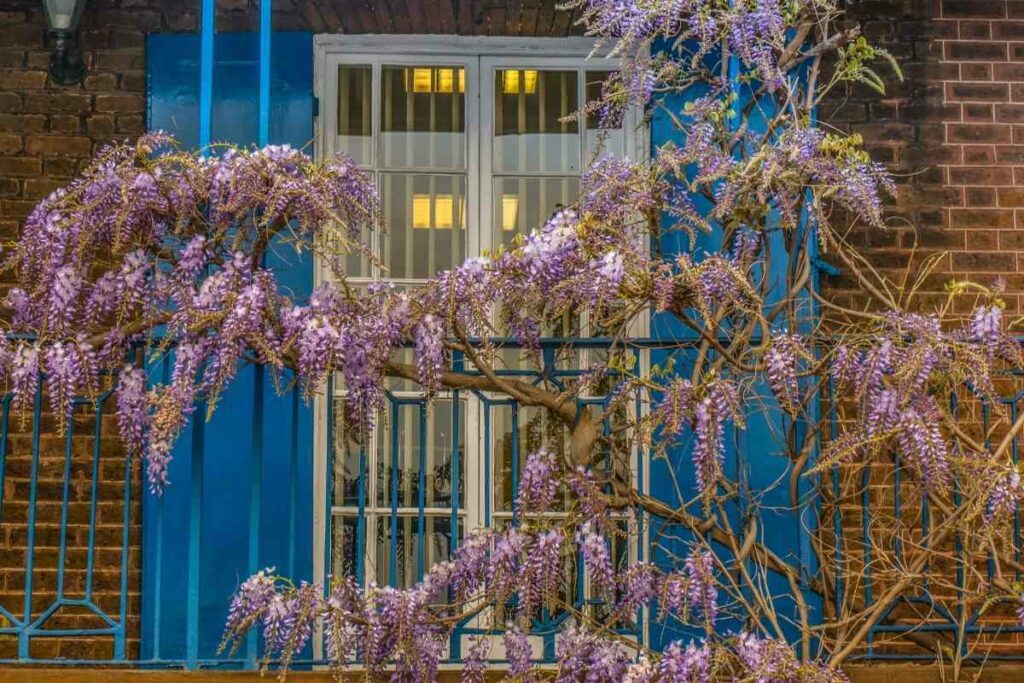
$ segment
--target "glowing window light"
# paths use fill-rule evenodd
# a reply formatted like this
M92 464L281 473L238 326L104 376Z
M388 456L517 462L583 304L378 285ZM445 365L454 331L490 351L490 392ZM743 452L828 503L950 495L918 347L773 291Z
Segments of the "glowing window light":
M414 68L412 71L412 91L415 93L428 93L433 91L433 76L431 68Z
M452 195L439 195L435 198L434 209L435 218L434 223L434 227L440 229L451 229L454 224L453 213L454 215L454 203Z
M538 73L536 70L526 70L524 74L525 93L532 94L536 93Z
M431 226L431 203L430 196L426 194L414 194L412 198L412 227L415 229L429 229Z
M453 195L449 194L434 195L432 199L430 194L414 194L412 198L412 228L417 229L451 229L455 226L457 218L460 227L464 226L465 208L464 199L460 199L458 203L458 215L456 215L456 204Z
M538 73L536 70L506 70L502 72L502 78L503 92L506 94L518 94L521 89L527 94L532 94L536 93Z
M502 215L502 229L505 231L514 231L517 225L518 211L518 198L516 195L504 194L501 199Z
M455 75L453 69L442 68L437 70L437 91L441 93L452 93L455 86Z

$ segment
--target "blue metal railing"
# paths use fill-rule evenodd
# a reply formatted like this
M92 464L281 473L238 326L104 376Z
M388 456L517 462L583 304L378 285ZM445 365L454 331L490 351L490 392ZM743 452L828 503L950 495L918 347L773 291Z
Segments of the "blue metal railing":
M73 427L58 447L51 438L41 388L26 422L12 412L12 396L0 398L0 531L5 539L17 537L11 530L24 530L24 591L0 601L0 637L17 640L17 657L6 661L82 664L95 661L151 666L254 668L261 653L257 637L250 638L240 656L229 658L206 657L201 610L207 547L218 539L203 538L204 495L209 497L203 467L205 431L217 427L217 413L208 427L199 416L190 434L191 474L187 481L171 482L188 490L187 506L170 517L160 497L151 498L156 554L150 612L130 615L127 607L135 590L132 531L138 523L133 492L140 484L140 470L116 446L117 435L107 428L114 408L110 390L90 399L76 398ZM415 515L410 546L416 548L415 579L427 571L427 431L425 398L389 391L390 414L381 418L391 431L385 478L390 494L383 511L379 501L369 501L370 456L364 443L359 450L355 533L347 566L360 583L368 583L363 560L368 546L367 510L372 504L389 528L387 582L398 583L399 532L401 514ZM1024 629L989 622L977 613L964 617L935 600L927 587L919 594L895 600L867 640L865 658L927 658L932 655L887 651L883 640L911 631L953 634L960 628L970 635L1018 633ZM834 557L836 602L842 603L845 591L843 563L853 556L865 564L860 591L866 606L873 606L879 578L873 576L871 559L879 549L873 522L878 512L870 494L870 473L865 469L859 501L861 547L844 555L844 540L852 531L836 510L829 524L839 540ZM477 399L483 427L482 469L487 492L495 488L494 410L508 410L511 491L515 491L526 444L520 441L519 407L514 401L468 390ZM452 407L449 496L447 552L454 554L466 529L463 520L464 464L458 435L462 399L457 391L449 397ZM236 510L245 525L249 545L243 566L252 572L260 568L263 529L260 518L264 478L262 448L249 451L248 504ZM558 364L556 350L575 341L579 349L608 345L606 339L556 339L543 342L543 370L502 370L502 374L563 387L586 371ZM334 522L334 380L327 389L325 533L322 540L325 576L337 565ZM399 410L415 413L416 452L401 454L417 462L412 509L403 511L399 503ZM184 578L187 604L184 653L170 653L160 640L168 627L161 612L177 578ZM273 483L287 488L286 554L291 568L297 567L298 509L297 465L286 480ZM62 655L60 649L36 650L38 641L87 638L107 643L94 661ZM553 657L555 636L569 613L545 614L533 624L534 633L543 639L545 657ZM252 419L246 427L257 437L279 425L264 422L265 389L261 380L251 387ZM187 526L187 542L183 556L161 557L164 530L178 525ZM895 618L901 603L926 607L933 618L925 625ZM896 466L891 480L892 515L901 518L906 484ZM592 605L576 559L572 600L575 611ZM149 625L149 650L133 653L132 616ZM453 661L461 657L461 637L487 630L469 622L458 625L449 650ZM679 348L675 342L638 340L632 352L638 356L647 349ZM1002 400L1014 419L1021 408L1023 390ZM1020 510L1013 522L1015 559L1022 555ZM497 522L489 494L482 498L484 525ZM927 534L930 513L926 499L921 501L920 531ZM827 415L834 437L839 427L834 400ZM636 559L656 558L653 548L639 547ZM643 638L642 620L623 632ZM607 406L607 398L579 398L580 407L592 402ZM213 618L222 619L229 595L217 596L221 609ZM73 626L60 623L69 610L78 612ZM882 552L903 555L900 539ZM637 453L636 471L643 474L645 453ZM767 455L746 454L748 468ZM286 396L298 414L297 389ZM831 482L837 499L842 494L837 474ZM792 554L805 546L804 539L794 539L798 545L784 550ZM982 410L983 427L988 428L992 411ZM70 565L69 557L85 553L78 567ZM102 595L96 584L99 570L105 579ZM262 380L264 369L250 366L253 376ZM503 513L515 524L516 511L511 507ZM972 656L967 642L961 644L964 656ZM85 501L84 512L74 510L78 501ZM1018 443L1013 441L1013 458L1018 458ZM84 625L82 612L96 623ZM11 513L24 504L25 515ZM51 577L42 589L41 576ZM165 376L169 362L160 362ZM792 513L801 516L806 505ZM290 459L300 458L297 447Z

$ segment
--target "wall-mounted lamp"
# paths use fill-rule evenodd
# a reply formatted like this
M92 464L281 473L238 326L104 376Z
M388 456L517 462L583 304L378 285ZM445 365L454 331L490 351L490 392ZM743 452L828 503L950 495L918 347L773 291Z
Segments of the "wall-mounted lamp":
M43 0L50 34L54 37L54 52L51 58L48 73L54 82L61 85L72 85L81 81L85 74L85 67L78 42L78 25L87 0Z

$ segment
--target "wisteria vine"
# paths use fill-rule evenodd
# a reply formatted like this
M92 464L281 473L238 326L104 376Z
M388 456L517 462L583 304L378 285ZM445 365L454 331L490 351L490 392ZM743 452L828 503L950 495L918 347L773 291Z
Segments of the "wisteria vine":
M493 393L540 410L565 432L525 460L515 501L515 523L467 534L450 560L436 564L412 587L361 585L345 575L297 585L267 569L244 581L231 603L223 645L233 647L255 629L283 673L321 633L323 655L338 672L353 664L391 680L434 680L457 622L483 624L465 650L462 680L479 682L499 658L509 679L531 681L544 666L530 636L534 617L545 611L567 616L554 653L558 681L843 681L840 669L895 599L922 586L930 554L954 541L997 562L1015 562L1000 550L1024 491L1010 448L1024 422L996 414L1003 431L979 436L949 399L982 401L997 414L1004 371L1022 362L996 286L954 283L948 302L930 310L896 294L832 228L842 217L884 231L884 203L895 184L862 148L862 140L813 127L815 109L830 90L852 82L880 85L870 64L886 57L852 27L838 28L841 13L832 0L571 0L588 31L623 62L582 112L619 123L627 106L670 121L679 134L644 161L598 158L582 176L579 198L509 246L477 256L412 288L349 282L344 263L350 253L376 258L359 236L382 226L373 181L344 155L320 163L292 148L184 150L159 131L102 151L78 179L38 204L3 264L18 284L8 294L10 329L0 351L0 369L15 410L25 412L44 394L60 431L70 428L76 398L116 387L119 431L128 451L144 459L148 484L157 495L166 487L174 443L190 419L206 419L243 365L258 362L312 399L333 376L346 393L345 420L364 439L385 407L389 379L414 381L428 400L449 389ZM774 424L786 474L794 514L806 511L807 489L841 511L841 481L883 466L906 477L935 516L924 540L908 532L890 542L887 602L832 590L852 568L836 561L838 543L823 520L815 530L816 576L769 548L758 508L765 491L749 491L739 438L752 418ZM532 382L502 371L503 339L523 349L544 376L544 337L569 318L608 339L578 380ZM820 259L835 259L864 290L868 306L846 309L811 287ZM635 485L630 457L636 450L672 465L677 500L657 500ZM332 274L308 296L283 287L275 261L313 254ZM964 602L1013 605L1024 620L1022 590L1001 579L972 574ZM655 653L616 628L651 618L680 636ZM648 367L635 362L633 336L646 323L670 353ZM622 564L612 549L655 535L664 561ZM584 578L585 607L563 595L566 566L576 561ZM766 589L768 573L792 586L792 608L780 608ZM826 613L814 615L802 592L818 595ZM603 386L604 404L583 400ZM167 361L167 379L152 369Z

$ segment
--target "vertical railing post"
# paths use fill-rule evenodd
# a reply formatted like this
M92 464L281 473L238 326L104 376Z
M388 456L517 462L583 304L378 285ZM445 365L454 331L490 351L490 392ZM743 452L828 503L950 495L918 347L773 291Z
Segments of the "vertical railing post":
M215 0L200 0L201 10L200 39L200 81L199 104L199 131L198 142L201 153L208 154L208 148L211 142L212 130L212 110L214 65Z
M23 623L25 627L19 632L18 653L19 659L28 659L30 652L29 632L28 627L31 621L32 607L34 563L37 490L40 449L40 444L42 397L42 386L36 388L33 411L32 456L30 471L30 484L27 526L26 566Z
M250 492L248 540L248 570L250 576L259 571L260 539L260 519L263 470L263 452L264 378L264 368L260 363L253 363L253 405L252 410ZM255 668L258 655L257 649L258 643L255 630L250 630L246 640L247 664L248 668Z
M271 44L272 22L272 0L260 0L259 58L259 118L258 143L261 148L269 143L271 72Z
M195 414L200 417L193 421L191 460L191 478L187 581L186 632L186 666L192 670L198 667L201 558L202 536L202 505L204 470L204 440L205 422L201 416L205 414L205 401L197 401Z

